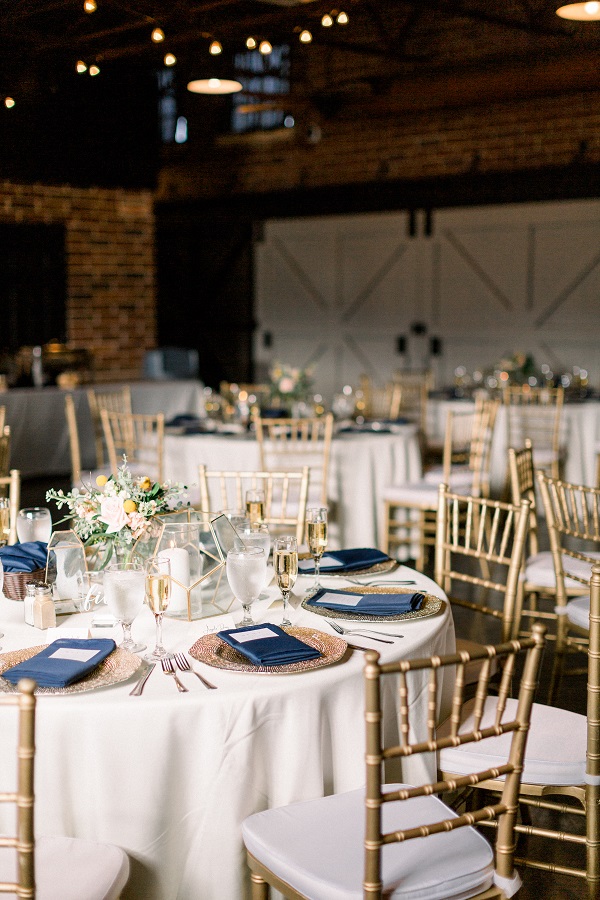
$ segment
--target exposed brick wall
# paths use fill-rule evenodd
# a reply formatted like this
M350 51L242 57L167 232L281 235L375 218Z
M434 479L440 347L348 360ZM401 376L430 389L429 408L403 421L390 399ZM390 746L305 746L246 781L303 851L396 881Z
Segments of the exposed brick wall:
M121 190L91 189L2 182L0 186L0 223L62 223L66 230L67 309L67 339L70 346L88 349L93 353L98 381L133 379L141 377L144 350L156 346L155 254L153 198L151 193Z

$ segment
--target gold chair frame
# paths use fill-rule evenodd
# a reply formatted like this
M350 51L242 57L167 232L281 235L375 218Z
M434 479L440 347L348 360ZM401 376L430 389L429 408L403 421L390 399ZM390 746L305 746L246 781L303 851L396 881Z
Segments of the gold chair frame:
M101 415L101 411L105 409L110 412L116 412L131 415L133 411L132 407L131 390L129 386L122 386L121 388L109 389L88 388L86 392L93 425L96 451L96 464L98 468L104 466L107 462L104 451L105 447L105 439Z
M17 518L20 502L20 488L21 482L19 470L12 469L8 475L0 477L0 496L5 496L8 491L9 505L9 531L8 544L13 545L18 542L16 526L17 524Z
M1 407L0 405L0 434L4 433L4 428L6 420L6 408L3 404Z
M108 454L109 462L112 472L115 477L125 455L130 469L138 468L143 469L145 474L159 482L164 481L164 429L165 417L163 413L147 415L112 412L102 408L101 417Z
M364 407L361 411L366 418L384 418L393 420L399 418L402 390L401 385L389 381L383 388L375 387L370 376L363 374L360 378L360 390L363 396Z
M295 535L300 545L304 538L306 509L309 481L309 467L305 466L299 471L209 471L205 465L201 463L199 470L200 510L245 509L245 491L249 489L265 489L265 524L277 531L287 530ZM217 498L210 488L211 482L216 485ZM290 508L292 503L296 508L295 512Z
M69 442L69 446L71 465L71 480L73 486L77 486L81 481L81 453L78 428L74 398L70 392L65 395L65 415L67 423Z
M393 383L400 385L401 389L399 412L400 416L405 417L418 425L421 436L425 438L427 426L427 409L429 393L433 388L433 373L429 370L420 372L396 370L393 377Z
M327 505L328 478L333 430L333 415L330 413L322 417L302 418L267 418L255 417L256 435L259 444L261 469L265 471L273 470L282 471L289 471L299 463L298 468L309 465L311 487L320 487L319 502L323 507Z
M549 465L535 467L545 469L555 478L559 479L563 448L561 444L562 432L562 414L564 402L564 388L532 387L525 385L508 387L502 390L503 403L507 409L507 443L509 447L522 446L527 438L531 441L534 457L536 450L546 450L551 452L551 461Z
M11 437L10 426L6 425L0 428L0 476L5 476L9 474L10 468L10 451Z
M366 900L382 900L381 857L383 847L493 820L497 822L496 871L504 879L514 878L514 843L513 830L518 807L519 782L534 693L544 645L544 625L536 624L530 639L483 647L475 652L381 664L377 652L370 650L365 654L366 785L365 810L366 814L363 895ZM511 750L507 763L498 768L450 778L419 786L384 792L384 762L396 758L403 759L422 753L437 752L445 747L480 741L486 737L512 732ZM382 832L382 805L457 790L503 776L502 796L499 801L454 817L408 829L387 833ZM413 743L408 739L410 731L409 673L429 670L427 738ZM437 674L446 667L456 667L457 671L451 709L451 731L447 737L437 738L435 712L438 707ZM387 747L384 742L382 683L389 675L397 680L400 703L399 720L400 744ZM248 852L247 858L252 874L252 900L267 900L269 883L294 900L306 900L305 896L282 881ZM458 734L463 697L465 667L474 662L480 662L474 730L465 734ZM480 729L492 661L503 664L497 719L492 727ZM508 722L501 722L514 673L516 656L525 655L524 673L521 682L516 717ZM499 887L491 887L476 895L477 899L507 897Z

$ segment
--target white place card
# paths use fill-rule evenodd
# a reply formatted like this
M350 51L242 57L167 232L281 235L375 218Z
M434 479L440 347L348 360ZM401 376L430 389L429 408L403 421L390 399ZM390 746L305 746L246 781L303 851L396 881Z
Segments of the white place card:
M46 634L46 643L49 644L58 639L89 639L93 636L88 628L80 627L72 627L70 628L62 626L63 627L52 627L47 629Z
M363 598L364 595L353 595L348 594L343 596L328 592L327 592L314 602L315 606L323 605L328 606L345 606L356 607Z
M98 649L89 650L63 647L58 649L47 658L52 659L63 659L71 661L86 662L98 654Z
M231 635L238 643L245 643L268 638L276 638L280 636L278 634L267 627L262 628L251 631L235 633Z
M321 559L321 567L335 568L336 567L343 567L344 563L341 561L326 554ZM314 569L314 559L308 560L300 560L298 564L299 571L301 572L308 569Z
M224 615L215 616L193 623L198 630L198 637L202 637L210 634L214 634L221 631L235 628L236 624L231 614L222 614Z

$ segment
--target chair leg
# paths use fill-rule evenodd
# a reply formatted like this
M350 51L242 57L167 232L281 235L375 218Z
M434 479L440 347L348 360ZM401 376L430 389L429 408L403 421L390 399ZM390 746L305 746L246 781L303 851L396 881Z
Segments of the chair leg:
M598 817L596 811L600 802L600 785L586 785L586 792L586 875L590 900L597 900L600 896L600 834L598 828Z
M251 874L252 900L268 900L269 896L269 885L256 873L252 872Z
M557 623L557 635L551 676L548 697L548 705L554 705L560 688L564 667L566 648L565 644L567 625L565 616L558 616Z

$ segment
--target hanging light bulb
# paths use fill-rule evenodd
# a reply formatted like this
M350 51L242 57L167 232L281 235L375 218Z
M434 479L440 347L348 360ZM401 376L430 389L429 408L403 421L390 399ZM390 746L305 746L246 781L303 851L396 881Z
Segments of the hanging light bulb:
M100 68L96 65L91 65L89 68L89 72L90 76L95 76L99 74L100 72Z
M312 36L311 32L306 29L300 32L299 37L299 41L306 44L312 42Z
M12 97L8 96L4 99L4 104L6 108L13 108L15 105L15 101Z
M329 14L324 14L321 20L321 23L323 27L331 27L333 24L333 19L331 15Z
M86 72L87 70L87 66L85 62L81 60L78 60L76 64L76 69L77 73L81 74Z
M348 24L349 20L348 14L343 11L341 11L337 16L336 20L337 24L343 25Z
M222 51L222 46L220 42L214 39L209 46L209 53L212 55L219 55Z
M167 53L164 57L164 63L166 66L170 66L174 65L177 61L175 56L171 53Z
M246 45L247 49L252 50L256 48L257 44L256 40L251 36L249 36L246 40Z
M84 0L83 8L86 13L94 13L97 9L97 5L96 0Z
M264 40L260 42L259 48L259 52L264 55L269 55L272 51L272 45L268 40Z
M595 21L600 20L600 2L593 2L581 2L571 3L561 6L556 10L556 14L561 18L578 21Z
M162 42L165 38L164 32L161 28L157 27L152 30L151 38L153 42L158 43Z

